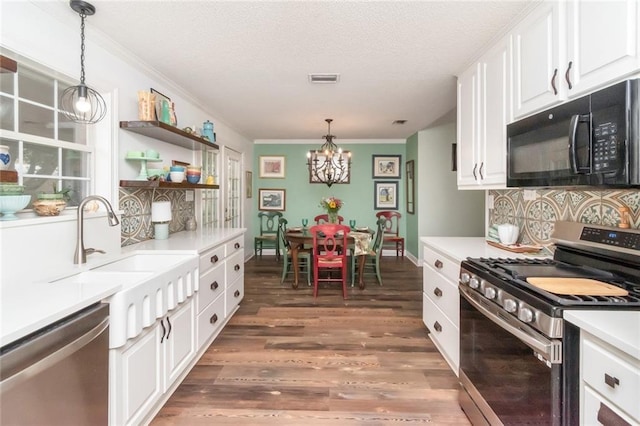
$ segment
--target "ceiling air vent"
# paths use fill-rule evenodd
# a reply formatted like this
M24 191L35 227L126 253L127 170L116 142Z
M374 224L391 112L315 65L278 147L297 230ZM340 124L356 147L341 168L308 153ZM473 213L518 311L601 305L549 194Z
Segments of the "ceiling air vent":
M339 73L316 73L314 74L309 74L308 77L310 83L316 84L337 83L339 80Z
M404 119L400 119L398 120L394 120L392 123L392 125L403 125L408 121Z

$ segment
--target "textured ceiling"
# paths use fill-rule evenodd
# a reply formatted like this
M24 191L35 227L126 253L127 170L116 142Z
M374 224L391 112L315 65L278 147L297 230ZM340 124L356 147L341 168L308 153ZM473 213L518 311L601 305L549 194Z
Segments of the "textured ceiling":
M384 2L352 1L119 1L93 0L98 12L87 20L87 26L103 33L201 101L211 113L250 139L316 139L326 133L325 118L333 118L332 133L341 139L370 138L405 138L422 129L455 107L455 75L473 60L484 47L535 1L390 1ZM308 83L308 73L340 73L340 83L315 85ZM391 125L397 119L407 119L406 125Z

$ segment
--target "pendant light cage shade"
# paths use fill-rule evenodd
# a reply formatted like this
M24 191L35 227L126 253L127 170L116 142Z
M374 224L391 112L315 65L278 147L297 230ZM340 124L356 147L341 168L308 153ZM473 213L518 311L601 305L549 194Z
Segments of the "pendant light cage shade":
M85 55L85 17L95 14L95 7L89 3L81 0L70 0L70 7L81 16L81 50L80 61L81 67L80 84L66 89L61 96L60 105L63 114L72 121L84 124L92 124L96 123L104 118L107 112L106 103L100 94L85 84L85 69L84 65Z
M328 124L328 133L324 136L325 142L319 150L311 151L307 154L307 162L313 182L323 183L330 187L336 183L349 183L350 178L351 152L345 152L334 143L335 136L330 134L330 126L333 119L324 119Z
M106 104L102 96L93 89L81 83L80 85L67 88L63 93L61 97L61 108L64 115L72 121L87 124L93 124L98 122L104 118L107 111Z

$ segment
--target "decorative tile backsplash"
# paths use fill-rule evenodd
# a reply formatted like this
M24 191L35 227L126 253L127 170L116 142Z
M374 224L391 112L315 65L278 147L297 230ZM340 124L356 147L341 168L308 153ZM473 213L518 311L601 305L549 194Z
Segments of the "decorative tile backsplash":
M119 195L119 207L123 212L121 223L121 247L152 239L154 230L151 220L151 201L171 201L172 219L169 225L169 232L174 233L184 230L187 219L194 216L195 210L195 201L186 201L186 190L157 190L120 188Z
M490 225L509 223L519 226L520 230L519 242L525 244L551 244L550 236L553 230L555 221L560 220L618 227L621 218L619 208L625 206L630 209L629 220L632 228L640 229L640 190L555 190L549 189L535 190L535 200L524 200L525 190L521 189L512 190L492 190L488 193L494 197L493 208L489 209Z

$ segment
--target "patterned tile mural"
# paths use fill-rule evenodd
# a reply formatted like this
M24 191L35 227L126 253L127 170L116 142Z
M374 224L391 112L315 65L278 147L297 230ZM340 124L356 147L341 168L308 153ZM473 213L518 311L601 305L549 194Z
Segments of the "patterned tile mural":
M519 242L523 244L550 244L555 221L560 220L618 227L621 219L620 207L628 207L631 228L640 229L640 190L555 190L551 189L535 190L535 200L524 200L524 189L514 189L512 190L492 190L488 193L494 197L493 208L489 209L490 226L509 222L520 227L520 237Z
M168 226L170 234L184 230L187 219L194 216L195 210L195 201L185 201L186 195L186 190L157 190L120 188L119 195L119 206L123 213L121 223L121 246L126 246L153 238L154 229L151 220L151 201L171 201L172 219Z

